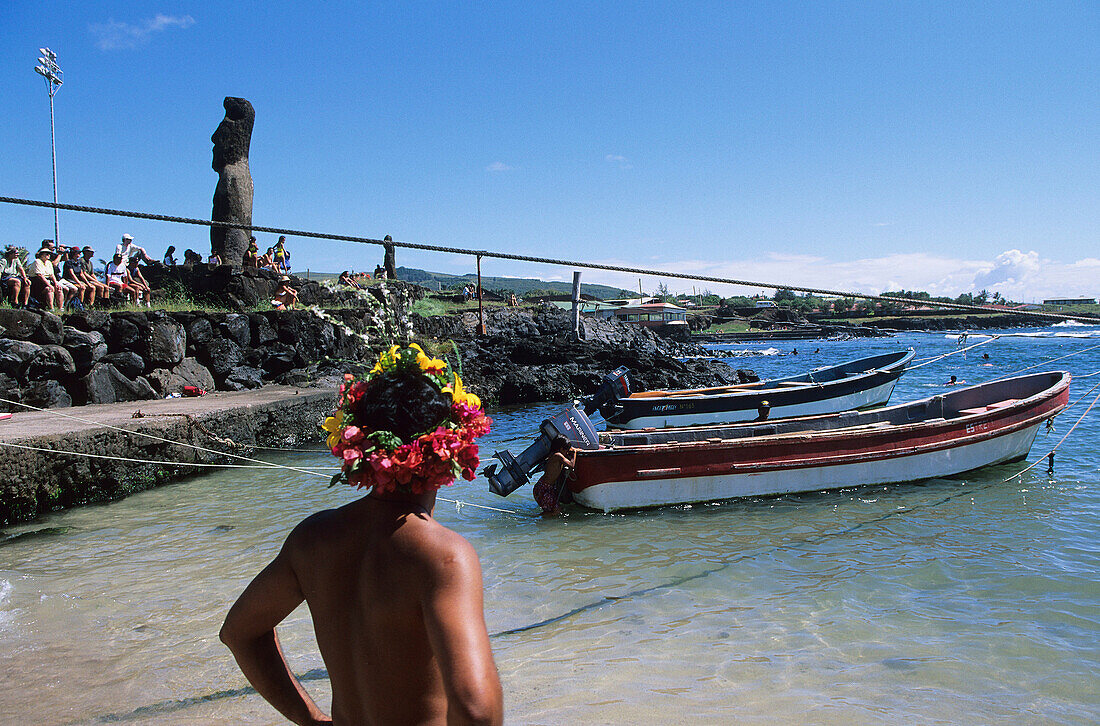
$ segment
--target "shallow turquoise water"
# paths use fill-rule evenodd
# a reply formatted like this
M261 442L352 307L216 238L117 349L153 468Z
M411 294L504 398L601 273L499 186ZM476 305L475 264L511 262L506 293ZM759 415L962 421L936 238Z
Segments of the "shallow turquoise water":
M560 520L541 520L526 487L505 501L488 493L482 479L444 491L447 498L508 510L503 512L441 502L436 515L476 545L485 571L487 618L506 693L508 723L649 723L673 720L701 723L1095 723L1100 720L1100 590L1096 574L1100 567L1100 403L1059 449L1053 477L1044 464L1007 483L1022 465L999 466L966 476L904 485L612 515L573 511ZM52 515L39 522L8 529L0 548L0 715L4 723L279 723L277 716L247 685L215 635L229 603L278 548L291 526L314 510L348 501L354 494L298 473L219 471L112 503ZM905 374L895 391L893 402L929 396L952 374L972 384L1099 344L1096 338L1010 337ZM914 333L887 340L801 341L772 347L801 353L731 359L768 377L913 345L919 360L955 349L954 339ZM304 607L280 631L293 665L322 704L330 697ZM482 455L504 446L519 452L544 416L561 407L543 406L498 412ZM1029 459L1035 462L1066 433L1100 389L1059 417L1055 434L1040 433ZM1081 376L1100 371L1099 348L1053 364ZM331 456L321 452L275 454L281 462L328 472ZM1074 381L1071 403L1100 382L1099 374ZM1089 333L1097 329L1058 327L1039 332Z

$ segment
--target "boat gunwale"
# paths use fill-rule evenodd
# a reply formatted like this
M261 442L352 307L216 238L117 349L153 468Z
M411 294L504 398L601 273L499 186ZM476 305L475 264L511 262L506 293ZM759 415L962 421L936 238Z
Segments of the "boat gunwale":
M946 418L931 418L900 424L869 428L865 425L848 426L822 431L800 431L758 436L748 436L731 439L615 445L587 451L578 451L578 483L582 480L581 461L603 462L618 457L648 455L672 450L681 455L689 454L693 448L719 452L756 446L789 445L804 439L836 443L871 435L868 447L875 445L876 440L893 439L918 429L926 429L929 435L946 434L951 430L965 432L960 435L948 436L926 443L880 450L863 450L833 456L774 462L711 464L706 466L729 466L728 470L717 474L804 468L823 465L832 466L855 461L879 461L961 447L1012 434L1036 425L1060 413L1067 405L1056 400L1066 394L1072 378L1068 372L1058 371L1019 377L1024 378L1060 373L1059 381L1029 396L1004 407ZM1016 416L1030 408L1040 407L1051 401L1053 406L1025 418L990 430L967 432L968 427ZM615 481L647 480L636 475L640 468L634 467L635 475L618 479L607 480L579 487L575 491ZM931 397L889 408L900 409L935 398ZM676 429L661 429L662 434L672 433ZM987 384L968 387L973 390ZM839 414L825 414L833 418Z
M915 355L915 350L908 350L869 356L833 366L820 367L803 374L728 386L703 389L665 390L639 392L618 400L620 405L629 402L636 402L642 405L656 399L683 401L736 399L742 397L747 398L760 393L772 395L809 389L823 389L840 384L853 383L878 375L900 377ZM816 373L838 369L863 362L893 356L897 359L884 366L877 366L848 374L826 381L813 381L812 376ZM728 388L738 389L722 393L704 393L708 390L722 391ZM787 387L779 389L780 384Z

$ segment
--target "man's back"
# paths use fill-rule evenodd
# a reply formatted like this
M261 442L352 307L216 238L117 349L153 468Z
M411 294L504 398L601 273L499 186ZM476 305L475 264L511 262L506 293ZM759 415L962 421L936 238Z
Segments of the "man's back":
M465 539L434 521L427 507L407 501L366 496L341 508L317 513L297 526L274 561L243 596L226 621L223 637L232 647L233 627L262 629L264 615L248 607L249 601L267 600L266 608L283 596L281 591L301 589L281 610L307 600L320 650L328 670L333 692L332 717L334 724L447 723L495 724L502 720L502 694L484 623L481 572L475 551ZM281 620L286 614L275 611L270 617Z
M247 587L228 613L221 634L248 680L266 700L295 724L344 723L500 724L503 717L502 694L484 620L480 564L470 543L431 519L438 488L461 476L472 481L478 462L476 439L491 428L477 396L465 391L445 360L431 358L415 343L383 352L374 368L358 379L349 373L339 391L339 408L323 422L328 446L341 461L341 472L332 479L370 490L370 494L346 506L314 515L295 527L278 555ZM304 600L308 602L333 689L332 719L319 709L288 667L274 628Z

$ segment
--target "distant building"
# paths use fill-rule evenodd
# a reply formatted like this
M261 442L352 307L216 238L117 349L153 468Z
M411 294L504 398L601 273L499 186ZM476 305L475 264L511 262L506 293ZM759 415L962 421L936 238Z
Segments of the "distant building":
M614 310L613 315L621 321L652 328L687 326L687 311L683 308L669 303L659 302L651 303L625 305Z
M1093 305L1097 304L1096 298L1055 298L1053 299L1044 299L1043 304L1046 305Z

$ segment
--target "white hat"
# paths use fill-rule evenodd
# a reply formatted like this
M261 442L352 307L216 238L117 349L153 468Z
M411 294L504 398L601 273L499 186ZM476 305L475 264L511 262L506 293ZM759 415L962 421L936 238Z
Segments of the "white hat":
M122 235L122 240L125 241L132 241L133 237L129 234L128 233Z

